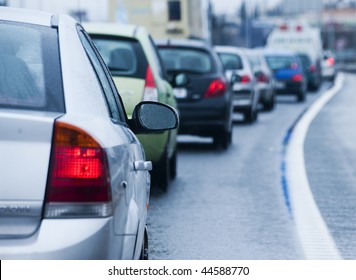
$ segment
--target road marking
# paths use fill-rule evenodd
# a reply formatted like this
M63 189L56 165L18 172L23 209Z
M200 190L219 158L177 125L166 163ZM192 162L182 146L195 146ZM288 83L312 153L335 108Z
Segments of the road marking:
M311 104L302 114L288 132L284 141L285 149L284 159L282 165L282 173L285 172L282 176L282 183L287 205L295 221L297 232L303 248L306 259L318 260L325 259L342 259L333 239L330 234L326 224L317 206L310 188L305 168L304 153L304 144L307 133L311 123L320 111L335 94L339 92L343 84L344 77L341 73L337 78L333 87L324 93Z

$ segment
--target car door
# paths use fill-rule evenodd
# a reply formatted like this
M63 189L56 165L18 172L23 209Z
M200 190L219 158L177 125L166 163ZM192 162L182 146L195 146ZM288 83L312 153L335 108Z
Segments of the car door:
M148 171L151 167L145 160L145 155L142 146L136 137L126 124L126 114L123 105L110 74L99 53L83 29L79 27L79 35L90 60L91 60L103 89L113 123L117 126L117 130L120 132L125 143L124 149L128 150L127 156L127 160L121 168L125 170L125 173L119 170L111 170L113 180L119 179L111 185L115 187L120 184L117 188L121 190L112 189L113 196L114 218L114 230L116 235L128 234L133 235L137 234L139 224L145 222L145 218L149 196L149 176ZM115 163L122 161L125 152L122 147L117 147L114 145L110 150L108 157L113 166L119 166ZM120 180L119 176L124 176L125 178Z

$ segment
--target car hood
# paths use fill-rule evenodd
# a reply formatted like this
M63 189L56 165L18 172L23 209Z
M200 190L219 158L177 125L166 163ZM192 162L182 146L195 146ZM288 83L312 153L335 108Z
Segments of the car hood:
M46 188L51 149L54 120L61 114L57 113L42 113L31 111L9 110L0 110L0 208L0 238L28 236L35 232L41 221Z

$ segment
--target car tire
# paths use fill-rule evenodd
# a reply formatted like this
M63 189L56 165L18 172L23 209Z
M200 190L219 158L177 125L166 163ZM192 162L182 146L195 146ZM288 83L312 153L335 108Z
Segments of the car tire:
M254 116L255 114L253 110L252 109L244 113L244 118L246 123L253 123L254 121Z
M298 92L297 98L298 102L304 102L306 99L306 92L303 90L302 90Z
M168 157L168 153L167 148L166 148L161 158L153 167L152 178L152 182L154 186L156 186L163 191L167 191L170 181L170 161Z
M177 148L175 148L174 152L170 160L170 179L174 180L176 178L177 174Z
M275 105L275 98L274 93L273 96L272 94L270 98L264 105L264 109L267 111L272 111L274 109Z
M226 150L228 148L232 141L232 133L231 128L229 131L225 131L221 134L217 134L213 136L213 142L215 147L220 148L220 147L224 150Z
M147 227L145 227L142 246L140 257L140 260L149 260L148 245L148 236Z

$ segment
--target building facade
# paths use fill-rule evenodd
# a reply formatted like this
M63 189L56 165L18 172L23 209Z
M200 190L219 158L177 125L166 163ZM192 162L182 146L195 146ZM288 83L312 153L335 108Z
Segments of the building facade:
M209 0L110 0L109 9L109 15L110 21L127 23L145 26L155 39L172 38L200 38L210 41L209 8Z

